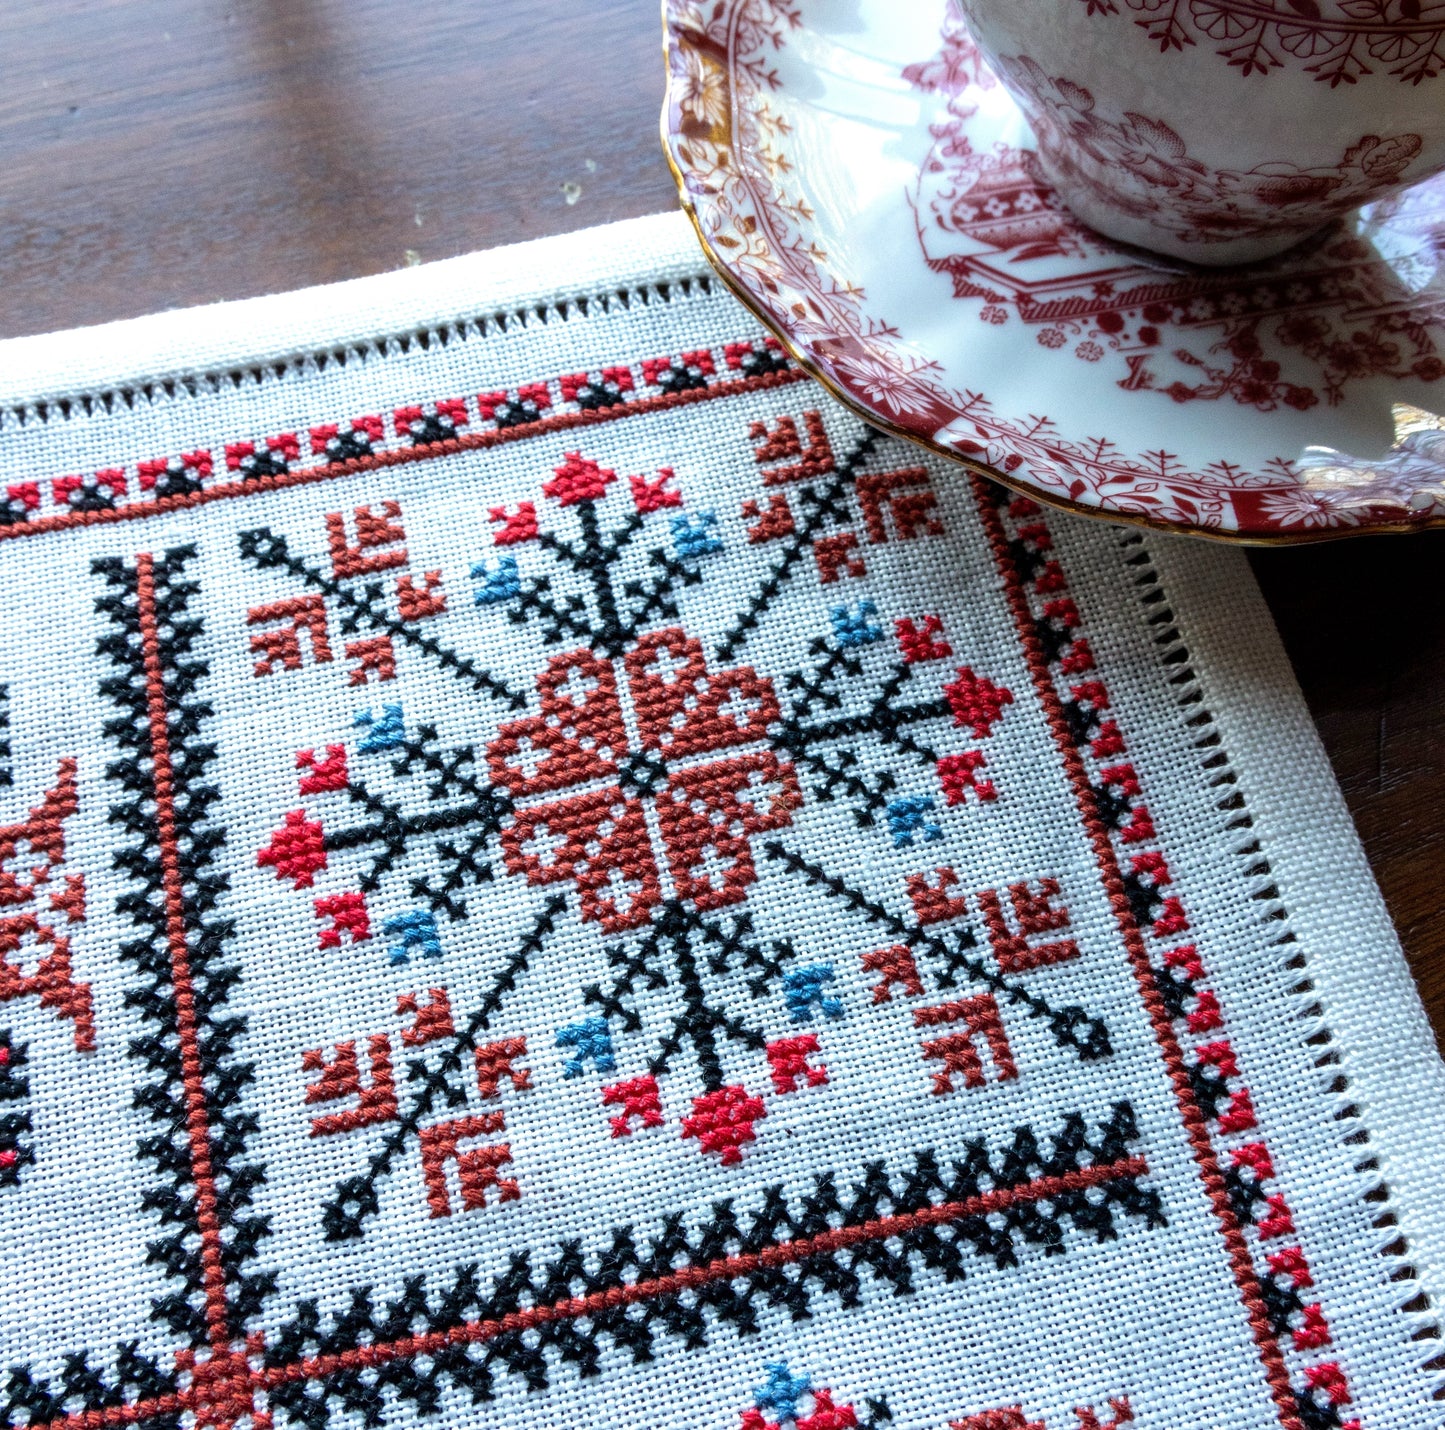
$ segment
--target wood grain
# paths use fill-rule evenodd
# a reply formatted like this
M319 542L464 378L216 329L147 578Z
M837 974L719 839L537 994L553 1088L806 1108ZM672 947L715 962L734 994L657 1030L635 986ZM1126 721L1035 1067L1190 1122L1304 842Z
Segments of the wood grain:
M16 335L367 274L403 266L410 250L425 260L657 210L675 202L656 133L662 53L657 7L648 0L487 4L416 0L407 6L373 0L170 0L48 0L44 5L0 5L0 54L5 55L5 87L0 99L1 334Z
M0 50L7 62L0 108L0 335L11 336L345 278L670 207L675 199L655 132L661 85L660 30L653 0L487 4L416 0L405 6L374 0L185 0L49 0L46 5L0 7ZM1257 554L1254 562L1439 1032L1445 1028L1445 906L1438 873L1445 861L1445 584L1445 533Z

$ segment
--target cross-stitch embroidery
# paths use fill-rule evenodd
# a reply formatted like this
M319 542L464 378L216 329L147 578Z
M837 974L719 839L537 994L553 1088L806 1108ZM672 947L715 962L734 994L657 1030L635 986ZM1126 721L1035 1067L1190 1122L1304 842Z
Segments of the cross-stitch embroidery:
M93 1308L36 1336L1 1315L3 1423L15 1430L214 1429L609 1419L761 1430L1095 1430L1174 1425L1175 1391L1098 1356L1100 1290L1148 1276L1173 1340L1252 1409L1234 1419L1296 1430L1367 1430L1371 1373L1345 1348L1335 1269L1316 1249L1295 1142L1276 1133L1262 1075L1217 974L1222 954L1129 721L1087 591L1044 511L940 469L826 405L771 339L705 340L679 336L501 377L446 379L302 411L9 485L0 555L48 548L95 604L85 652L103 757L14 734L0 707L0 1004L0 1213L79 1178L47 1098L58 1055L106 1070L107 1132L133 1159L103 1192L119 1256L139 1247L111 1322ZM1083 1299L1065 1399L1037 1350L1038 1328ZM949 1361L949 1377L898 1372L911 1335Z

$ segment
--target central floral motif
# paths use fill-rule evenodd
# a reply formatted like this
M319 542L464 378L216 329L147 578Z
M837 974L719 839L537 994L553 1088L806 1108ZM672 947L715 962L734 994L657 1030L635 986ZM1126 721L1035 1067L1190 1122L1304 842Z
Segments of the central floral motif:
M757 876L750 842L754 835L787 827L803 799L794 767L760 744L781 715L773 684L748 666L710 672L702 645L677 626L642 636L618 662L584 649L553 657L537 680L539 712L504 724L486 750L492 777L519 805L501 840L507 868L538 885L572 881L579 890L582 916L613 933L646 925L664 896L655 842L658 838L676 897L704 911L741 902ZM561 799L537 798L566 791Z

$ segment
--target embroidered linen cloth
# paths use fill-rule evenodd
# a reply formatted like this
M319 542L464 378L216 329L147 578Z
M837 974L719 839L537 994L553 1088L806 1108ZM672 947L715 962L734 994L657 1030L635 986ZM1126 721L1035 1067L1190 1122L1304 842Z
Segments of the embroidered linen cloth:
M1241 554L1056 516L867 429L805 377L708 273L677 215L326 289L0 346L5 820L0 839L0 1388L8 1424L53 1427L633 1426L764 1430L1436 1427L1435 1307L1445 1263L1440 1062L1371 878Z

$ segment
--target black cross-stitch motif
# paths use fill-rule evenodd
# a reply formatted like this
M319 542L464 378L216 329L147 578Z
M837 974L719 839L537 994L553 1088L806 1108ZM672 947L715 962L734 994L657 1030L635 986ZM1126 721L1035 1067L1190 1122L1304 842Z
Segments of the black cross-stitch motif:
M711 1093L726 1082L719 1039L762 1053L767 1041L764 1031L728 1009L721 986L727 983L755 1000L784 987L785 965L797 958L793 944L786 940L759 941L753 938L753 920L746 913L724 918L706 918L678 901L668 901L659 910L650 929L632 945L611 945L605 951L614 976L609 985L590 984L583 991L584 1005L597 1008L602 1018L625 1034L642 1032L644 1024L640 1009L647 992L677 987L682 995L683 1010L672 1017L669 1030L655 1042L655 1051L645 1066L654 1078L668 1072L675 1057L686 1048L691 1050L703 1088Z
M279 1373L270 1390L271 1405L308 1430L324 1430L339 1412L357 1412L370 1424L383 1424L392 1397L432 1413L448 1381L480 1405L494 1397L498 1375L509 1374L540 1390L564 1363L585 1377L603 1372L602 1348L608 1341L639 1363L649 1361L669 1342L699 1349L727 1325L740 1335L758 1331L763 1307L782 1307L797 1320L828 1306L860 1308L870 1282L889 1295L911 1295L921 1266L957 1282L980 1260L1000 1271L1017 1266L1025 1246L1062 1255L1074 1237L1104 1241L1118 1236L1122 1217L1152 1228L1166 1224L1158 1194L1140 1184L1144 1162L1129 1151L1137 1130L1130 1105L1120 1102L1091 1138L1084 1117L1072 1114L1045 1143L1027 1127L994 1152L975 1139L957 1160L927 1150L907 1168L870 1164L862 1180L845 1190L833 1174L819 1174L801 1197L776 1186L744 1211L723 1200L705 1218L682 1210L651 1232L621 1226L595 1251L570 1242L547 1258L517 1249L506 1270L487 1280L474 1265L459 1267L448 1282L434 1286L418 1275L396 1299L381 1301L368 1286L356 1286L345 1310L326 1315L315 1300L305 1301L267 1348L266 1365Z
M29 1082L23 1071L27 1063L27 1046L14 1043L10 1030L4 1028L0 1033L0 1188L19 1185L21 1168L34 1163L34 1153L28 1142L20 1139L32 1130L31 1118L24 1105L29 1092Z
M10 787L13 782L12 766L11 723L9 707L9 687L0 683L0 787Z
M466 918L468 909L463 890L492 881L493 869L485 855L513 805L509 793L477 776L475 746L442 747L435 725L423 724L413 733L403 727L372 745L379 759L391 754L389 767L396 778L423 782L425 802L411 814L396 797L370 788L363 774L353 772L344 792L360 818L325 827L324 848L329 853L358 849L367 851L369 862L359 875L359 888L368 895L382 888L385 877L423 840L438 869L412 878L408 884L411 899L424 901L433 914L445 913L451 921Z

